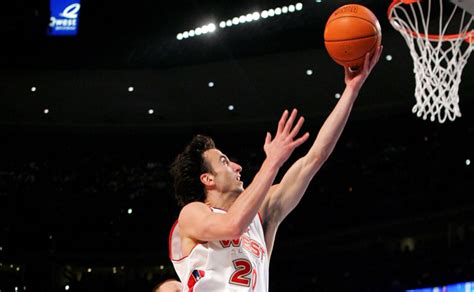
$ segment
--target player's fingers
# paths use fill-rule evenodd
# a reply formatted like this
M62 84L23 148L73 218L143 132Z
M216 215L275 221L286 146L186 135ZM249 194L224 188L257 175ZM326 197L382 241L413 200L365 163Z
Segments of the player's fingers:
M346 76L351 76L350 72L349 67L344 66L344 71Z
M351 78L360 73L360 71L364 69L364 66L360 67L360 66L356 67L347 67L347 72Z
M269 144L271 141L271 139L272 137L270 132L268 132L266 133L265 144Z
M367 52L365 56L365 58L363 68L365 72L368 72L370 67L371 67L371 56L370 52Z
M305 134L293 142L293 144L292 144L295 148L299 146L305 142L309 137L309 133L307 131Z
M291 139L292 138L296 136L299 132L305 120L304 121L304 117L300 117L297 123L293 129L292 130L290 134Z
M277 133L279 133L283 131L285 124L286 121L288 116L288 110L285 110L282 115L280 119L278 124Z
M376 63L377 63L381 56L383 49L383 45L381 45L380 47L379 45L378 52L376 60L375 64Z
M298 112L297 111L296 109L293 109L291 114L289 118L286 122L286 124L284 130L285 133L289 133L293 125L293 124Z
M382 44L381 46L377 47L376 51L375 52L374 56L371 61L371 65L370 68L372 69L378 62L380 58L383 48Z

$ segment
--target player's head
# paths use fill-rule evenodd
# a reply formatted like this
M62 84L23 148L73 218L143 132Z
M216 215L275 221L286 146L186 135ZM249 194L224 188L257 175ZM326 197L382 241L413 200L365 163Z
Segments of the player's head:
M182 206L194 201L199 201L204 202L206 198L205 188L200 178L201 174L211 171L210 165L206 164L203 153L210 149L215 149L215 144L212 138L202 135L196 135L186 147L184 151L177 156L171 166L170 172L173 178L174 184L175 195L179 205Z
M232 161L218 149L209 149L203 153L204 160L209 167L209 171L201 174L200 177L201 182L204 186L207 192L214 192L218 194L228 194L234 197L243 192L243 182L240 180L242 167L238 164Z
M181 283L178 281L173 279L169 279L165 281L158 284L158 285L153 288L152 292L178 292L182 291L183 287Z
M214 190L220 193L229 193L240 194L243 190L243 185L240 179L241 166L229 160L229 158L216 148L213 140L209 137L202 135L196 135L181 154L179 154L171 166L171 174L174 180L174 184L175 194L179 205L182 206L194 201L198 201L205 202L207 191Z

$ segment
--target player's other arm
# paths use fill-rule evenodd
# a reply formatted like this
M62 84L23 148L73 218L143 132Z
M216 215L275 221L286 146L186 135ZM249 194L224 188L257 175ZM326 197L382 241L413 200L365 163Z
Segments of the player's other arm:
M272 186L260 210L265 224L270 224L277 225L294 209L301 199L307 188L311 180L331 154L345 126L360 89L371 71L379 59L381 52L381 47L379 47L371 59L367 53L363 69L358 72L352 72L347 68L345 68L345 79L346 87L339 101L322 126L313 144L307 154L295 162L289 169L283 177L280 183Z
M190 203L183 208L179 217L179 223L180 229L184 236L200 241L207 241L239 238L247 228L257 213L276 176L279 169L292 153L294 149L306 141L309 135L308 133L296 139L297 135L305 119L300 118L293 128L293 123L296 117L296 111L294 111L288 119L288 111L285 111L279 122L277 132L273 140L269 133L267 133L264 146L266 157L260 169L250 185L240 195L225 214L216 213L212 212L208 206L203 203L199 202Z

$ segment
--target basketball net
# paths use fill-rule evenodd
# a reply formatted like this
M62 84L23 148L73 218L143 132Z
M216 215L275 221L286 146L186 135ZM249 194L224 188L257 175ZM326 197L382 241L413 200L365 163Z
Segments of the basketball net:
M411 111L426 120L429 116L431 121L437 120L442 124L448 119L453 122L456 117L461 117L458 91L461 80L462 71L474 47L474 31L472 27L474 17L455 5L449 17L443 19L443 0L439 0L440 16L436 34L430 34L429 29L432 10L431 4L437 0L424 0L424 8L418 0L394 0L388 9L388 16L391 24L404 38L410 50L414 63L414 71L416 79L415 97L416 102ZM456 34L447 34L450 24L456 28Z

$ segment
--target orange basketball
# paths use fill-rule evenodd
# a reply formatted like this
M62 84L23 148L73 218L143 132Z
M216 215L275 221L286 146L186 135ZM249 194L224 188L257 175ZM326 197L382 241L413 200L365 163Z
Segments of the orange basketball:
M327 22L325 27L324 36L325 45L328 52L332 59L340 65L354 69L358 68L363 64L365 56L367 52L373 53L377 47L381 44L381 28L378 20L371 10L361 5L355 4L349 4L340 7L332 13Z

